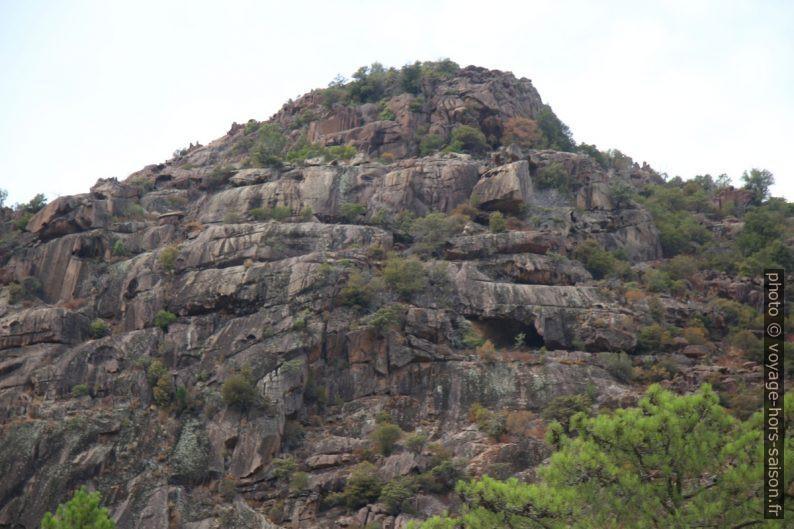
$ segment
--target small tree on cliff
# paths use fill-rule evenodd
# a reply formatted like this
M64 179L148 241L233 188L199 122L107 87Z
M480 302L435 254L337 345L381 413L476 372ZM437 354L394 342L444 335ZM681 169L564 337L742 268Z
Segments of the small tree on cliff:
M485 476L482 480L458 483L457 489L465 506L459 517L433 517L422 524L423 529L470 529L492 527L539 529L630 527L635 529L690 528L737 529L743 527L784 527L777 521L764 521L762 509L764 444L761 413L757 413L745 422L735 419L718 403L719 397L707 384L693 395L677 396L653 384L635 408L619 409L613 413L588 417L580 413L571 418L571 435L567 435L558 423L552 423L547 439L558 448L547 465L539 469L540 483L528 484L513 478L503 482ZM794 435L787 433L785 440L785 465L794 465ZM786 475L787 516L794 515L792 491L794 479ZM794 393L785 396L786 424L794 418Z
M59 505L54 516L50 512L46 513L41 522L42 529L115 529L115 524L108 514L108 510L100 506L100 492L88 493L84 487L80 487L74 494L71 500L64 504Z

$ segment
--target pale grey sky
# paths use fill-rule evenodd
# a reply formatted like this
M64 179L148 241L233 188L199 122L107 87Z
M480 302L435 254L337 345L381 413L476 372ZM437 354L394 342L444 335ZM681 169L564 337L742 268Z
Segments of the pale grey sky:
M226 133L231 123L270 117L287 99L326 84L338 73L348 76L360 66L377 60L390 67L448 56L463 66L471 64L504 70L532 79L543 98L571 128L576 140L617 149L662 171L687 178L699 173L728 174L737 180L742 171L755 166L770 169L778 181L772 192L794 201L794 155L794 3L785 1L556 1L486 2L413 0L383 3L369 1L303 2L229 1L0 1L0 187L9 190L8 204L26 201L40 191L49 197L84 192L100 177L124 177L147 164L161 162L192 141L206 143Z

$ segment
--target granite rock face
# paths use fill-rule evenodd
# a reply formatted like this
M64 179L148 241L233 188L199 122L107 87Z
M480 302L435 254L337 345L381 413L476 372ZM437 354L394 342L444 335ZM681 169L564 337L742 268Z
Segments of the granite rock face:
M0 260L0 423L0 528L31 529L82 483L98 489L120 529L251 527L327 528L374 522L393 528L405 527L413 515L389 515L378 502L352 513L326 506L322 498L342 488L354 465L372 458L382 479L427 472L434 457L428 447L408 447L408 436L420 433L474 476L507 466L512 473L529 473L549 455L539 414L556 396L592 392L603 405L630 402L637 394L594 360L601 352L632 351L645 308L627 305L595 284L591 275L574 257L577 244L593 238L608 250L622 250L634 264L661 257L658 235L648 212L635 203L615 204L609 190L616 180L633 187L656 177L650 168L633 165L605 170L587 155L507 147L486 157L441 152L418 158L418 130L447 139L456 125L475 125L489 138L500 138L508 117L536 118L543 103L529 80L471 66L425 87L423 101L404 93L378 104L325 105L318 90L284 106L271 120L294 142L303 134L318 145L353 145L359 153L348 160L311 159L264 168L248 166L251 134L240 124L207 146L193 146L173 160L145 167L122 182L101 179L87 194L57 199L30 218L17 246ZM504 413L524 411L535 415L525 434L493 439L471 423L468 410L475 403ZM460 223L456 232L424 234L436 245L423 251L410 219L437 211ZM405 433L390 456L372 452L371 434L386 413ZM568 195L538 188L537 173L553 163L562 167L570 183ZM419 517L443 511L450 498L423 491L413 499ZM419 265L387 278L391 252ZM499 210L511 219L505 231L488 229L488 215ZM741 300L753 294L716 277L713 284ZM495 346L493 355L470 342L472 331ZM418 288L399 289L410 273L423 276ZM286 479L277 469L291 456L297 464ZM694 309L670 306L670 315L686 320ZM290 132L298 115L314 117ZM691 347L686 357L707 354Z

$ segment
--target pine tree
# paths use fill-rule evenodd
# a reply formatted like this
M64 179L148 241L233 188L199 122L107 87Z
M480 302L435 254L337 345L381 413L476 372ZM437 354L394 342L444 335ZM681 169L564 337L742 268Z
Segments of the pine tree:
M88 493L83 485L74 494L71 500L59 505L54 516L50 512L46 513L41 522L42 529L115 529L115 524L109 516L106 508L100 507L100 492Z

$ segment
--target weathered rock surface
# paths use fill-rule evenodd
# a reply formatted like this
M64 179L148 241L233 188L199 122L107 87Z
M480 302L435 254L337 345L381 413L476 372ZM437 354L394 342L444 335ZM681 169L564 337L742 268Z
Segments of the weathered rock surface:
M101 179L87 194L57 199L33 216L12 250L0 261L0 417L0 528L31 529L82 483L100 491L119 529L244 527L310 529L376 524L395 529L447 509L451 497L419 491L411 501L416 515L390 515L377 501L354 512L326 505L325 497L343 488L355 464L374 460L378 477L388 480L427 472L443 453L474 476L496 469L528 477L549 454L539 413L557 396L587 393L605 407L633 401L638 390L619 381L596 360L600 352L632 351L649 302L626 303L594 283L582 264L573 260L575 245L592 238L609 250L622 250L633 263L660 258L658 235L648 212L633 202L615 204L609 187L616 182L635 187L659 178L650 168L626 162L605 168L584 154L506 147L482 158L449 152L417 157L421 136L436 133L444 142L461 123L478 127L495 146L509 117L537 118L543 103L529 80L470 66L453 75L424 80L422 100L406 92L377 103L327 105L317 90L285 106L272 119L292 146L303 137L326 146L353 145L359 152L347 160L318 157L262 169L251 156L259 124L234 125L225 136L205 146L193 145L171 161L145 167L122 182ZM458 227L417 269L386 277L391 257L417 255L410 218L435 212L453 214ZM524 433L493 439L470 422L469 409L475 403L497 412L529 411L535 417ZM373 451L372 434L386 416L406 432L388 457ZM755 286L714 276L712 286L735 300L758 302ZM537 174L557 163L569 180L567 193L537 188ZM664 299L664 317L677 324L711 308ZM487 214L498 209L510 217L505 233L490 233ZM681 365L712 354L696 346L681 344ZM257 220L277 205L290 209L282 220ZM497 346L492 353L473 345L471 333ZM425 446L409 447L408 436L420 432L428 437ZM286 479L275 469L291 457L296 464ZM399 289L412 273L419 276L419 287ZM0 211L0 231L11 229L11 217ZM694 371L688 386L709 375Z

